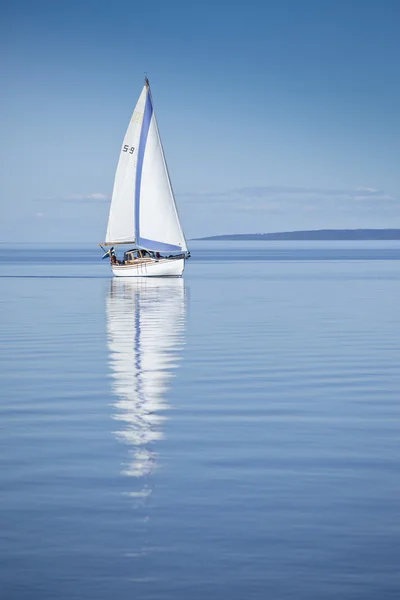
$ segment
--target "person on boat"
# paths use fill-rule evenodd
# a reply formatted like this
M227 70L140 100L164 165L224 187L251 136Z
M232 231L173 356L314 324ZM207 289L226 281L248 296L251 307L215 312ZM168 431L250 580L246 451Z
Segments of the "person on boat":
M117 264L117 258L115 254L113 254L115 253L111 254L110 259L111 264Z
M155 255L156 259L158 260L162 258L160 252L156 252Z

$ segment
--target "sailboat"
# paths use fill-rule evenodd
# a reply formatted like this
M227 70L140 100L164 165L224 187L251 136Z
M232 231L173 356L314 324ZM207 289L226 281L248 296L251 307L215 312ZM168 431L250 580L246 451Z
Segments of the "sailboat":
M103 258L109 257L113 276L120 277L181 276L184 270L185 261L190 255L179 218L156 119L149 82L146 76L144 86L135 108L123 141L116 173L107 226L106 241L99 246L105 251ZM122 260L117 257L116 246L126 246ZM106 252L104 246L111 246Z

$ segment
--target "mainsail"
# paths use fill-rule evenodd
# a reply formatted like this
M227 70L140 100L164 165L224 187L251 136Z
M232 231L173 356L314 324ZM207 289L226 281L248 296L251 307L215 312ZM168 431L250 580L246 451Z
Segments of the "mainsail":
M139 247L155 251L187 252L187 248L185 239L179 219L157 124L149 85L147 80L137 103L123 141L115 179L106 237L106 244L134 243Z

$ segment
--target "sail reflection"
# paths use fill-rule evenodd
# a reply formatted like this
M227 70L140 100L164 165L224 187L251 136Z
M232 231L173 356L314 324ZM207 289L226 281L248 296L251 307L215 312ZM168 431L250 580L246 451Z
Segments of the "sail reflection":
M163 437L162 424L166 417L165 412L168 407L166 395L174 369L178 366L184 341L185 313L185 288L183 279L136 278L131 280L127 279L116 279L112 280L106 306L107 318L109 362L112 378L112 391L115 397L113 418L119 422L119 428L115 433L119 439L130 447L129 462L124 466L123 474L134 477L148 476L154 469L156 454L154 450L154 443Z

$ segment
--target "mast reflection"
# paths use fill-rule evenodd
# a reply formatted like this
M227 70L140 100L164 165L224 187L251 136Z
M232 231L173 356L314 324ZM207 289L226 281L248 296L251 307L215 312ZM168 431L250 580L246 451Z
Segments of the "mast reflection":
M132 477L145 477L151 474L155 466L156 454L153 444L163 437L162 424L166 417L165 412L168 407L166 395L174 369L178 366L184 341L185 315L185 291L184 280L176 278L166 279L112 279L106 305L109 358L112 380L112 392L115 396L113 419L119 422L119 428L115 433L120 440L129 446L129 460L124 466L122 473Z

